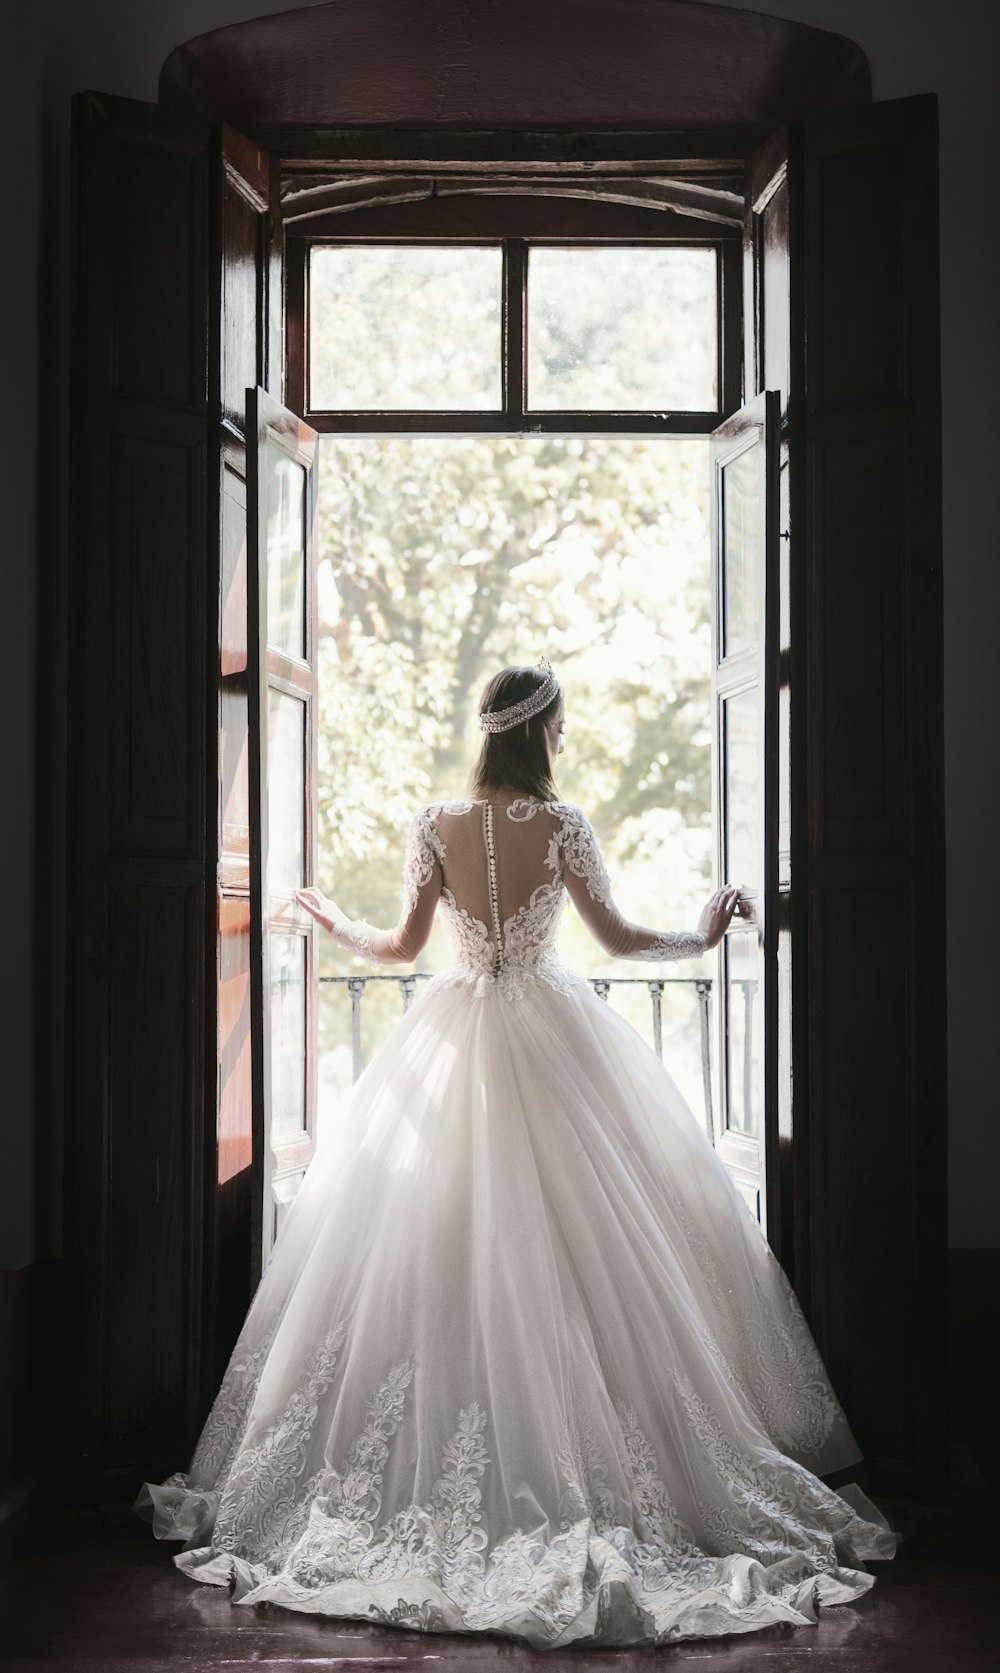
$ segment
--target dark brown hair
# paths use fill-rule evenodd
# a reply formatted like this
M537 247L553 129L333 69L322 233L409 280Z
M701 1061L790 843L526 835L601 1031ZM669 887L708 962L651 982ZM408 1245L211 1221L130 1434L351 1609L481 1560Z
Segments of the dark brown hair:
M546 726L562 709L562 696L559 690L544 709L527 721L498 733L484 733L482 748L469 777L469 795L482 799L489 791L510 787L547 802L557 798ZM539 667L506 667L488 682L480 698L479 713L490 713L505 709L528 697L544 683L547 676Z

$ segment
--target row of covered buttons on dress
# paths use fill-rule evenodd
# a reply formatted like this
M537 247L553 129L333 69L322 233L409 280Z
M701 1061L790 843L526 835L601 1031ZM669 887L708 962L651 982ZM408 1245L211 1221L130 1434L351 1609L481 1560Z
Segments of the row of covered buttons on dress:
M487 855L489 888L494 932L495 958L495 969L497 976L502 972L504 958L495 847L493 815L493 805L487 801L484 805L484 835Z

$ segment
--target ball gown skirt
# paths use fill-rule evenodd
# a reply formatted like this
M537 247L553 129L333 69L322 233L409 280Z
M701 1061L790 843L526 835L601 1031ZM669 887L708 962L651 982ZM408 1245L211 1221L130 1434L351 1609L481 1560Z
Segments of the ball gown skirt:
M260 1283L188 1471L142 1488L135 1505L158 1537L184 1540L173 1562L194 1580L228 1586L233 1600L431 1631L509 1634L542 1650L582 1642L627 1645L743 1633L776 1623L815 1623L819 1608L855 1600L874 1583L865 1561L893 1556L895 1540L886 1518L854 1484L836 1492L818 1478L861 1457L785 1275L674 1081L634 1030L581 979L567 976L559 988L535 982L513 996L492 980L434 979L361 1077L306 1172Z

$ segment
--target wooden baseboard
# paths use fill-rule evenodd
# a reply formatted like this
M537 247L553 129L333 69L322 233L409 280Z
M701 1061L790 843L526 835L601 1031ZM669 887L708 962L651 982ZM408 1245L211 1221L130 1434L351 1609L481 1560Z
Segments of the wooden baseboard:
M21 1547L37 1496L30 1442L31 1412L31 1313L35 1284L35 1269L31 1265L0 1273L0 1358L5 1370L0 1382L0 1570L10 1565Z
M952 1486L956 1494L976 1496L1000 1488L1000 1427L996 1422L996 1391L1000 1374L1000 1332L997 1325L997 1296L1000 1291L1000 1249L951 1249L948 1255L948 1303L949 1431Z
M0 1574L34 1551L40 1540L42 1524L42 1497L41 1484L37 1476L27 1476L0 1491Z
M57 1309L62 1263L57 1257L47 1257L19 1269L0 1271L0 1449L0 1572L34 1550L42 1537L51 1482L66 1481L65 1436L73 1433L75 1405L67 1363L65 1325Z

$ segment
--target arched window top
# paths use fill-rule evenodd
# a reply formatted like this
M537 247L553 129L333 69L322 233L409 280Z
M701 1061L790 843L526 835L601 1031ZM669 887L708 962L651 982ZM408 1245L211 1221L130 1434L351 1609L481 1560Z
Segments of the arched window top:
M173 49L160 74L160 102L226 119L250 133L283 125L331 126L412 124L423 127L552 124L770 128L809 111L871 99L870 67L860 48L846 37L782 19L693 0L524 0L360 0L339 0L246 21L201 35Z

